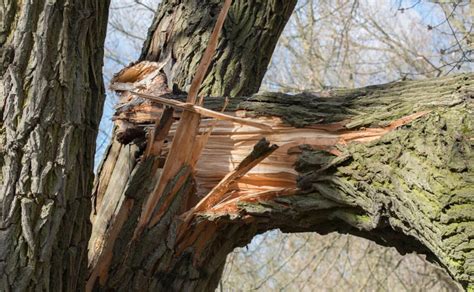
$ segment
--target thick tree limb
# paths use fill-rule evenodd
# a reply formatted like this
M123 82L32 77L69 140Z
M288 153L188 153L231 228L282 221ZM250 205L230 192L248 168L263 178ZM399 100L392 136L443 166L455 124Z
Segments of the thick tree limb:
M450 200L444 197L442 188L437 177L443 181L449 176L451 185L455 180L461 195L473 187L466 184L464 176L473 174L468 162L473 152L453 152L450 157L458 156L460 166L452 169L449 163L436 164L436 171L432 167L434 157L443 157L453 149L468 149L472 139L472 123L468 118L472 112L473 80L471 74L441 79L402 82L352 90L342 90L326 93L327 97L307 93L294 96L272 93L232 99L226 109L246 119L258 120L272 126L273 131L269 132L224 121L214 122L214 130L196 166L195 180L197 193L203 195L210 192L238 164L250 153L251 147L263 136L280 147L268 158L241 178L236 180L231 188L226 188L225 200L198 211L192 223L180 226L176 244L177 258L192 252L193 267L211 264L209 257L222 249L212 245L221 241L221 235L231 232L242 244L251 238L252 234L274 228L290 231L347 232L372 239L384 245L397 247L402 253L414 251L427 254L431 259L446 267L453 277L465 285L471 281L469 269L472 258L466 251L466 247L458 251L447 241L442 240L444 232L453 228L450 220L437 218L456 196L452 194ZM207 97L204 106L213 109L221 108L223 99ZM445 145L441 148L437 141L459 142L464 146ZM465 127L464 138L447 138ZM465 228L472 223L467 215L460 224ZM468 229L462 229L455 236L470 236ZM437 205L436 213L424 196ZM204 132L209 121L204 120L200 131ZM434 154L425 156L419 154L428 149ZM466 209L473 202L463 201ZM169 140L175 131L172 126ZM462 195L454 201L462 202ZM392 106L395 99L398 106Z

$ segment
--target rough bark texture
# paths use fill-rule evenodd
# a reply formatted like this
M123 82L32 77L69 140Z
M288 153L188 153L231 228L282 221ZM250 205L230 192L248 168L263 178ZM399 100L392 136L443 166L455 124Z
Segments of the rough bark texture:
M201 94L217 96L228 96L249 95L258 91L279 36L283 29L297 1L263 0L240 1L235 0L228 14L217 50L207 76L201 88ZM215 21L223 2L216 0L196 1L170 0L162 2L152 25L140 59L161 62L166 61L165 71L169 82L175 90L188 91L192 79L206 47Z
M194 288L200 290L211 290L216 287L225 261L225 254L213 264L206 274L196 273L195 268L188 264L189 260L187 256L177 259L183 263L176 265L172 245L167 246L165 239L173 233L174 226L170 220L187 209L183 197L193 197L180 195L178 199L173 201L166 215L155 228L146 231L143 238L132 243L129 242L141 211L141 205L153 189L160 172L160 158L153 158L139 163L136 159L140 152L138 147L118 144L115 140L108 151L96 183L97 214L93 215L93 232L90 244L90 255L91 267L96 267L91 276L93 284L103 289L112 288L125 291L129 289L144 291L169 287L176 289ZM259 0L249 1L240 0L234 2L230 10L212 63L200 94L225 95L237 96L255 93L258 89L279 36L297 1L285 1L281 0L263 1ZM150 31L149 38L144 48L142 59L167 63L164 67L170 86L176 94L187 90L204 51L216 17L223 1L207 1L163 1ZM125 222L120 234L110 228L116 222ZM160 276L170 270L179 267L183 270L178 275ZM107 238L119 236L113 247L105 244ZM190 180L184 186L183 191L193 188ZM94 279L100 276L100 283ZM113 257L109 251L113 248Z
M89 215L91 209L90 196L93 178L93 162L96 137L104 99L104 90L102 78L103 50L109 1L78 0L74 1L48 1L40 0L28 1L4 0L0 3L0 161L2 169L0 176L1 221L0 226L0 291L79 291L83 289L87 268L87 242L91 231Z
M140 291L210 291L217 286L227 255L237 246L245 245L257 234L275 228L288 232L313 231L324 233L336 231L366 237L386 246L395 246L403 253L413 251L429 255L429 259L440 264L465 288L472 287L473 279L473 187L473 144L474 126L472 120L473 74L422 81L408 81L356 89L289 95L268 93L246 97L232 97L225 111L248 120L270 125L273 130L264 130L225 121L202 120L195 148L207 142L196 164L183 166L162 194L153 213L151 224L138 235L135 231L143 205L161 177L161 168L177 127L171 126L165 142L161 132L155 142L160 144L158 154L144 159L145 133L153 128L163 109L160 105L124 93L126 102L117 115L118 120L140 126L128 145L122 145L114 140L108 150L95 186L96 210L89 253L91 268L89 287L97 290ZM257 90L270 53L294 3L286 1L236 1L230 13L235 21L226 24L215 62L205 82L202 94L221 95L244 95ZM150 74L158 87L165 78L173 89L141 88L145 93L161 94L178 98L181 91L186 91L206 44L202 35L209 35L219 1L164 1L161 7L142 56L146 60L166 63L163 77L147 72L143 75L121 73L120 82L131 84ZM263 137L276 144L270 156L242 176L242 162L260 158L259 148L251 149ZM224 98L205 98L204 107L216 110L224 108ZM209 192L219 195L206 201L203 208L193 208ZM225 180L228 173L236 177L235 184ZM246 71L244 64L256 64L257 68ZM212 127L213 135L207 139L204 134ZM268 51L260 51L262 39ZM248 37L235 45L240 35ZM249 25L259 19L264 23ZM227 67L220 63L241 65ZM236 67L241 72L233 76ZM218 188L211 191L223 179Z

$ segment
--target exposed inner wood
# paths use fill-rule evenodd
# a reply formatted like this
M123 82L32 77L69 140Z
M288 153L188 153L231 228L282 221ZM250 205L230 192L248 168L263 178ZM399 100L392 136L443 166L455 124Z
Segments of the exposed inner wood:
M196 206L194 212L204 212L208 210L230 210L224 202L228 200L235 203L240 198L258 198L260 194L275 194L295 190L297 174L294 165L302 151L302 146L326 151L335 155L341 154L337 147L353 143L365 143L378 139L383 135L428 113L428 111L421 111L393 121L384 127L364 128L350 130L346 127L351 121L322 124L317 123L303 128L297 128L289 125L276 116L264 116L260 117L248 116L245 110L232 111L221 113L188 103L180 102L166 87L166 78L159 64L145 61L134 65L128 70L124 69L117 76L111 87L119 90L122 95L121 103L114 118L120 131L124 131L120 126L127 125L126 129L139 129L155 139L151 146L149 139L145 156L152 154L151 149L160 149L152 152L165 158L174 151L171 159L166 159L165 170L154 193L162 193L168 183L184 165L192 166L196 186L197 196L204 199ZM236 169L252 151L252 147L260 140L264 138L279 147L244 174L235 176ZM157 134L157 123L160 119L163 111L163 105L168 105L183 111L174 113L174 119L182 122L172 124L171 113L167 111L163 123L164 129ZM148 218L152 216L153 208L160 196L155 196L146 214ZM184 137L175 138L179 125L183 128ZM150 224L154 224L160 219L156 214ZM202 150L190 155L192 147ZM183 116L188 121L183 123ZM215 198L217 192L220 199ZM225 183L225 188L220 187Z
M229 173L195 206L185 214L185 223L189 223L195 213L204 211L218 203L226 199L225 195L229 193L230 187L250 170L275 151L279 147L276 145L272 145L264 138L259 141L255 145L251 153L246 158L242 160L234 170ZM232 193L228 194L232 195Z

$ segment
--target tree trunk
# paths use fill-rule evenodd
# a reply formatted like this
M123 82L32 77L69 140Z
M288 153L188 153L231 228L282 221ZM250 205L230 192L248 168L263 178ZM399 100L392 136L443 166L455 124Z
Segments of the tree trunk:
M89 249L89 254L92 271L89 282L90 286L123 290L131 289L147 291L167 287L212 290L217 284L225 262L225 255L218 259L205 274L196 273L192 266L181 265L183 270L175 277L159 277L157 282L153 276L162 274L174 266L173 247L167 245L164 239L174 231L170 220L187 208L183 200L178 199L160 225L152 231L147 231L141 239L129 244L144 201L152 190L160 174L160 158L151 158L145 161L136 161L143 149L132 145L121 145L115 139L109 148L97 179L95 191L97 212L93 217L93 229ZM238 0L233 3L226 20L216 53L201 89L200 95L233 96L254 94L259 87L277 41L297 1L284 1ZM188 90L193 76L204 52L216 18L223 2L219 0L195 1L170 1L162 2L144 47L141 60L163 62L168 86L177 94ZM191 196L186 196L190 204L198 198ZM125 74L121 81L128 82L130 77ZM136 253L126 253L136 248L141 250ZM190 179L184 188L191 187ZM187 262L186 256L181 259Z
M80 291L84 287L87 268L87 244L91 230L89 216L91 209L90 196L92 185L95 144L104 98L104 90L102 78L103 50L109 1L78 0L74 1L28 1L4 0L0 3L0 163L2 167L0 193L2 203L0 237L0 291Z
M235 247L245 245L257 234L275 228L288 232L315 231L323 234L335 231L366 237L386 246L394 246L402 253L414 251L428 255L429 259L440 264L466 289L474 282L473 247L469 240L474 236L472 206L472 144L473 130L472 118L473 74L422 81L409 81L351 90L336 90L313 94L288 95L269 93L243 98L257 90L278 36L294 5L288 1L234 1L213 63L200 94L232 96L225 113L236 117L220 116L221 121L202 119L198 138L187 145L173 146L191 150L191 163L181 166L157 198L150 220L145 226L136 226L143 214L142 208L156 192L155 186L161 181L164 162L177 129L173 122L173 112L162 107L163 97L177 99L188 87L204 50L220 1L195 2L164 1L153 25L140 62L120 72L114 79L116 89L131 89L145 94L138 96L122 91L122 104L116 115L117 135L108 150L95 185L96 211L93 215L93 230L89 251L91 271L87 288L143 291L180 290L208 291L216 287L227 256ZM174 119L184 115L180 110L204 113L203 108L164 101L175 106ZM225 107L223 98L205 97L204 107L215 110ZM212 136L206 137L208 128L213 128ZM262 137L279 147L269 146Z

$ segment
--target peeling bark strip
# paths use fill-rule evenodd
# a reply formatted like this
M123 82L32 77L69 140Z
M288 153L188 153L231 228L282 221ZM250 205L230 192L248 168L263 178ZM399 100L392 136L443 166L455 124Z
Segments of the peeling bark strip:
M271 127L265 124L250 120L228 115L223 114L203 107L192 104L187 102L185 103L171 99L161 98L163 97L145 94L138 92L134 91L130 91L131 94L159 103L177 108L182 110L187 111L198 114L205 117L218 119L219 120L225 120L244 125L247 125L269 131L273 130ZM132 112L136 109L131 108ZM145 110L154 110L148 108Z
M87 241L90 235L89 215L91 210L90 195L92 187L95 144L104 98L104 90L102 78L103 49L109 1L78 0L74 1L7 1L1 1L0 8L0 164L2 170L0 177L1 220L0 235L0 291L83 291L87 270Z
M218 42L218 38L223 26L225 20L227 16L232 0L224 0L224 3L215 24L205 51L197 69L189 90L187 100L188 103L195 104L197 95L200 89L205 76L209 68L212 58L215 53Z

